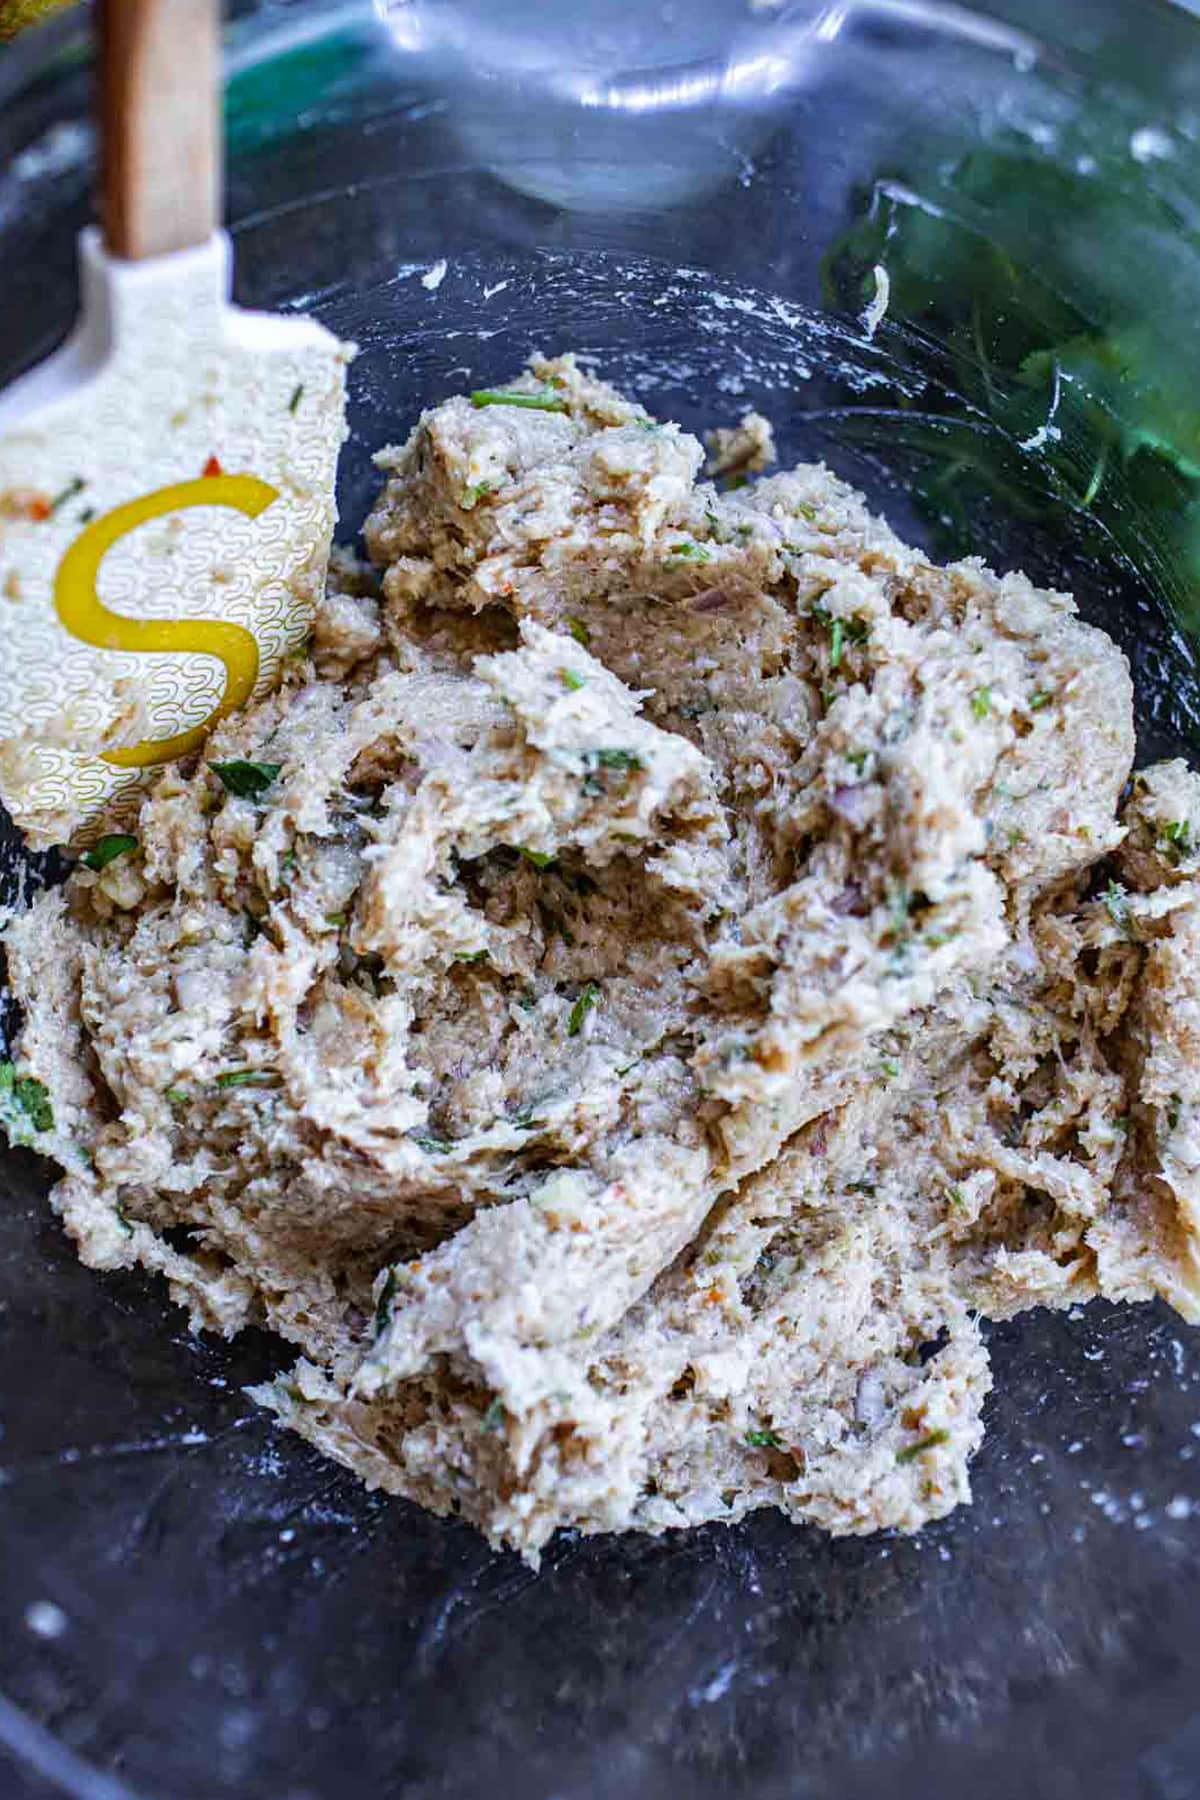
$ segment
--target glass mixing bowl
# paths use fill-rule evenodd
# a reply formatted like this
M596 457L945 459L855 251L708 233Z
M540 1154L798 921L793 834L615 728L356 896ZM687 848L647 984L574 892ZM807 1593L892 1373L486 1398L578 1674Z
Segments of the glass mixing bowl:
M655 407L694 426L767 411L786 459L822 457L938 555L972 549L1066 589L1125 646L1136 674L1141 755L1194 754L1200 707L1193 646L1200 618L1199 24L1186 10L1148 0L955 4L926 0L673 0L548 8L534 0L400 0L234 6L228 32L229 212L243 302L312 312L360 344L339 493L344 537L353 538L373 487L370 454L443 392L501 380L533 349L577 348ZM253 1410L240 1390L285 1360L269 1338L193 1339L154 1282L80 1269L45 1205L49 1170L20 1152L4 1159L0 1234L0 1728L11 1792L201 1800L335 1800L362 1795L657 1800L1047 1795L1059 1800L1182 1800L1197 1790L1200 1344L1161 1308L1033 1315L989 1332L997 1376L974 1504L913 1538L830 1541L771 1516L667 1539L558 1540L538 1577L461 1526L373 1496ZM90 210L87 25L69 14L0 57L0 377L7 379L54 346L75 308L74 235ZM10 895L56 869L23 857L10 834L2 858Z

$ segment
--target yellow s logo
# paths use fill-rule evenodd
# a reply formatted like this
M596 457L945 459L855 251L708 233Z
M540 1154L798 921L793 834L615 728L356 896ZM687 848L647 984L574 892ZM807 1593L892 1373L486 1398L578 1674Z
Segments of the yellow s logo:
M180 758L198 747L216 722L248 700L259 672L259 650L252 632L234 623L202 620L131 619L106 609L95 589L102 558L119 539L145 522L194 505L225 505L254 519L278 497L278 490L251 475L221 473L167 486L116 508L93 521L64 553L55 580L55 608L61 624L75 637L97 648L141 652L200 652L219 657L226 669L225 687L220 702L201 724L170 738L144 741L130 748L106 753L101 760L118 767L144 767Z

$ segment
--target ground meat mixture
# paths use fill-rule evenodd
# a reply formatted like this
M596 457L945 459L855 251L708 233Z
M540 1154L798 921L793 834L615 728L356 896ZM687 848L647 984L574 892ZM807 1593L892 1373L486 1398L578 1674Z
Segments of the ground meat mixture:
M978 1322L1034 1306L1161 1295L1189 1319L1200 1313L1200 781L1178 762L1133 777L1132 688L1123 655L1061 595L969 560L943 569L900 542L852 490L818 464L721 488L700 478L704 449L563 358L535 361L510 389L448 399L378 459L385 481L366 533L375 576L338 564L308 660L278 693L218 729L198 764L164 769L129 837L108 839L6 929L8 967L26 1019L0 1094L10 1133L60 1161L54 1202L88 1264L161 1269L199 1328L267 1324L297 1347L296 1367L257 1394L288 1425L379 1487L464 1516L532 1558L556 1529L661 1531L772 1505L838 1533L915 1528L965 1499L990 1376ZM714 466L744 476L770 444L764 420L717 441Z

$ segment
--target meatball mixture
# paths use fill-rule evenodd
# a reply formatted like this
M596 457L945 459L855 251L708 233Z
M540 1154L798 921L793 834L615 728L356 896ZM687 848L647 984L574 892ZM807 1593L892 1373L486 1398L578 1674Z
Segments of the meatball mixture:
M59 1160L55 1205L88 1264L160 1269L199 1328L268 1324L297 1348L295 1368L257 1394L283 1421L374 1485L466 1518L532 1559L556 1529L662 1531L771 1505L837 1533L916 1528L964 1500L990 1377L978 1320L1089 1299L1163 1297L1189 1319L1200 1317L1200 781L1180 762L1133 776L1132 684L1121 652L1061 595L969 560L943 569L903 543L822 465L744 481L770 436L717 438L715 463L742 481L723 490L702 477L704 448L564 358L538 359L507 389L448 399L378 459L385 481L366 533L374 574L338 563L307 661L274 696L219 727L196 764L164 768L129 836L101 838L70 876L6 927L7 961L26 1018L0 1093L8 1133Z

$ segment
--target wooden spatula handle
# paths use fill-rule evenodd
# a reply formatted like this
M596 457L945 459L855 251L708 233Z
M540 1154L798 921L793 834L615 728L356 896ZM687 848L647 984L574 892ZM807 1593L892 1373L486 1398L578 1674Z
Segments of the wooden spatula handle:
M113 255L138 260L205 243L220 220L220 0L100 0L98 15L101 43L102 222L107 248Z

